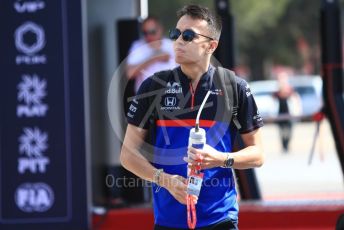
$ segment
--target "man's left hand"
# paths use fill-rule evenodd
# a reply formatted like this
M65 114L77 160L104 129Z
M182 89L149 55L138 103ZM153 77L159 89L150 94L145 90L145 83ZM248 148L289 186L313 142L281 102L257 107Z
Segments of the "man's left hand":
M226 159L226 154L223 153L218 151L212 147L206 144L203 149L197 149L192 147L188 147L188 157L184 157L184 162L185 160L188 164L189 162L189 167L193 168L198 166L202 169L206 169L223 166L224 162Z

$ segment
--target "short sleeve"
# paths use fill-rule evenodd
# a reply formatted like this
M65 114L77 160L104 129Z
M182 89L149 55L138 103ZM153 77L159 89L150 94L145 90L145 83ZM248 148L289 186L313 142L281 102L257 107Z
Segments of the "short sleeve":
M242 127L240 130L240 133L248 133L261 127L264 125L263 120L259 113L256 103L252 94L248 83L244 80L240 78L236 77L238 94L239 106L238 115L238 119Z
M151 96L149 93L150 89L150 85L151 79L147 78L141 85L138 91L136 96L133 99L130 104L127 115L127 122L131 124L144 129L148 129L150 114L152 114L152 109L150 105L149 98Z

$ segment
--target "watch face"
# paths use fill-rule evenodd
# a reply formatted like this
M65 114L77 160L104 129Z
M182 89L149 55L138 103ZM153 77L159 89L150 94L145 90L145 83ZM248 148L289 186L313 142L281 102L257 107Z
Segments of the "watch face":
M229 167L231 167L234 163L234 159L232 158L228 158L227 163L226 161L226 166Z

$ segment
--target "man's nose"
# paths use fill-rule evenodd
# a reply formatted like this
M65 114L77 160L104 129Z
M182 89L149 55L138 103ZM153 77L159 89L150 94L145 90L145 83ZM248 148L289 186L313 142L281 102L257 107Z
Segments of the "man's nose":
M177 38L176 43L179 44L184 45L185 43L186 42L182 39L182 35L181 35Z

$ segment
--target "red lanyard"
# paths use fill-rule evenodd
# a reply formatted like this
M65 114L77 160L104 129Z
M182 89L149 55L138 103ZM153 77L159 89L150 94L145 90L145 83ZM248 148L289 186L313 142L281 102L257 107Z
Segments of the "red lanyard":
M197 221L196 210L195 203L193 198L192 195L188 194L187 195L187 217L188 225L189 229L195 229ZM199 165L198 165L194 167L196 168L190 169L194 172L198 172L201 170L201 166ZM199 162L202 163L202 161Z
M191 196L192 195L187 195L186 200L188 216L188 225L190 229L195 229L197 220L196 214L196 210L195 203ZM190 212L191 210L191 214ZM191 216L192 214L192 218Z
M187 217L188 225L189 229L195 229L197 220L196 214L196 210L194 201L191 195L188 194L187 197Z

